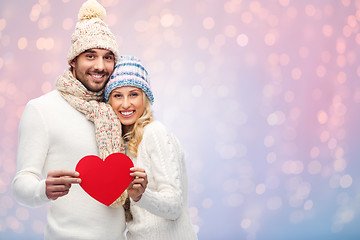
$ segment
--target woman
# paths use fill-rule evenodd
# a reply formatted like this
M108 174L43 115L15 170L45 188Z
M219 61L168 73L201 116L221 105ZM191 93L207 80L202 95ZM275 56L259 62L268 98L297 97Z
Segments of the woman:
M182 239L192 240L197 238L190 221L187 206L187 178L182 149L178 141L166 128L162 123L153 120L151 105L154 99L151 89L147 72L139 60L131 56L124 56L119 58L112 75L105 88L105 99L112 107L122 125L122 134L125 141L126 152L137 167L146 169L148 183L145 191L136 202L131 198L130 203L130 211L133 218L127 222L128 231L127 240L144 239L171 240Z

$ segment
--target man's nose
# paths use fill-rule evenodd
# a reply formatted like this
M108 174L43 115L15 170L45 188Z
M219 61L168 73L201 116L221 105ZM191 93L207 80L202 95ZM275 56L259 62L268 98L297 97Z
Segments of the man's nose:
M95 70L99 71L103 71L104 69L104 62L103 58L97 58L95 64Z

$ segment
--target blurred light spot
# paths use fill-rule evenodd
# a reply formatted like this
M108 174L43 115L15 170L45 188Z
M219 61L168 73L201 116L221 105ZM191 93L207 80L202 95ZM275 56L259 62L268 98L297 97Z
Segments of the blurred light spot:
M191 90L193 96L196 97L201 97L203 92L203 88L201 86L197 85L195 86L193 86Z
M345 159L341 158L337 159L336 158L333 164L333 167L336 172L342 172L346 169L347 165L347 163Z
M3 108L5 106L5 98L3 96L0 96L0 108ZM1 163L1 162L0 162ZM1 165L1 164L0 164Z
M315 16L316 12L316 9L313 5L309 4L305 6L305 14L309 16Z
M276 27L277 26L279 21L277 16L275 15L272 15L268 16L267 20L269 25L272 27Z
M290 103L292 103L294 101L295 97L295 95L293 91L286 91L284 96L285 102Z
M326 63L330 62L331 58L331 55L329 51L325 51L321 53L321 58L324 63Z
M275 141L274 137L272 136L266 136L264 139L264 143L265 147L269 147L268 148L274 145Z
M220 154L223 159L231 159L235 156L237 151L236 152L236 147L232 145L221 145L223 146L219 146L217 150L219 154Z
M28 209L21 207L19 208L17 208L16 211L16 217L20 220L25 221L23 220L28 220L30 215Z
M337 175L333 175L329 180L329 186L334 189L339 188L340 184L340 176L336 174Z
M324 25L322 29L322 32L325 37L331 37L333 33L333 27L330 25Z
M238 34L237 40L237 44L242 47L244 47L248 45L248 40L249 42L248 36L244 34L240 34L239 36Z
M340 180L340 186L343 188L349 188L352 184L352 178L351 176L347 174L347 175L342 176Z
M287 66L289 64L290 60L289 55L285 54L281 54L279 60L280 65L285 66Z
M348 38L352 35L352 30L350 26L347 25L343 27L343 35Z
M204 19L203 22L203 27L208 30L213 29L215 24L215 22L213 18L209 17L208 17Z
M346 64L347 60L345 56L344 55L340 55L338 56L336 61L338 66L340 67L344 67Z
M228 86L224 85L222 85L218 87L217 90L217 95L220 97L226 97L228 96L230 91L229 90Z
M7 24L6 19L2 18L0 18L0 32L5 29L5 28Z
M286 117L284 113L280 111L276 111L272 113L267 117L267 121L270 126L279 125L281 125L286 121Z
M256 187L255 192L260 195L264 193L265 193L266 188L265 184L258 184Z
M297 16L298 11L296 7L292 6L290 6L286 11L286 15L291 19L295 19Z
M164 14L161 18L160 22L162 26L166 28L167 27L169 27L173 25L175 19L173 15L171 14Z
M220 34L218 35L216 35L215 39L215 43L217 46L221 46L225 45L226 41L226 39L224 35Z
M62 26L64 30L69 30L73 28L73 24L74 24L73 20L70 18L65 18L62 23Z
M315 100L319 100L322 96L322 91L319 89L317 88L313 90L312 95L313 99Z
M316 175L314 174L319 174L321 172L322 168L322 166L320 162L316 160L312 161L308 164L308 172L311 174Z
M334 138L330 138L328 142L328 148L331 150L335 149L337 146L337 140Z
M288 160L284 162L282 166L282 171L286 174L299 174L303 172L304 166L302 162L297 160Z
M318 157L320 153L320 149L317 147L313 147L310 152L310 157L314 159Z
M41 30L43 30L47 28L51 27L52 23L52 18L48 16L48 17L41 18L38 22L38 28Z
M291 75L294 80L297 80L301 78L302 74L302 72L300 68L293 68L291 72Z
M231 14L229 13L234 13L238 11L240 8L240 4L239 4L240 2L233 1L229 1L224 4L224 8L225 12Z
M29 16L30 20L33 22L37 21L40 15L41 11L41 6L39 4L35 4L32 8L32 9Z
M206 68L206 66L204 62L196 62L194 68L195 72L199 74L201 74L205 72Z
M22 50L26 48L28 43L26 38L24 37L23 37L19 39L18 42L18 47L21 51Z
M291 223L296 224L297 224L303 221L305 217L303 212L301 211L297 211L299 210L295 211L292 214L291 212L290 218L291 219L289 219Z
M41 85L41 89L43 93L47 93L51 91L52 90L52 86L50 82L45 82Z
M230 195L225 198L225 204L230 207L238 207L242 205L245 199L243 195L236 193Z
M276 40L276 37L273 33L269 33L265 35L264 40L265 44L268 46L272 46L275 44Z
M275 152L270 152L269 154L268 152L266 159L268 163L274 163L276 161L277 157Z
M309 49L306 47L301 47L299 50L299 56L304 59L308 57L309 53Z
M205 198L202 202L202 207L205 208L211 208L213 204L213 200L209 198Z
M347 7L350 6L351 2L351 0L341 0L342 4Z
M4 61L0 56L0 69L2 69L4 65ZM1 88L1 84L0 87ZM0 90L1 92L1 89Z
M42 72L45 74L49 74L53 72L53 66L52 64L48 62L44 62L42 65Z
M326 73L326 68L322 65L321 65L317 67L316 71L316 75L320 78L324 77Z
M241 16L242 22L246 24L250 24L252 22L253 18L252 14L249 12L244 12Z
M346 43L345 39L341 38L340 37L337 41L336 45L336 49L339 54L344 54L344 53L346 50Z
M274 53L271 53L268 57L267 59L269 63L270 64L274 66L278 65L279 61L279 57L278 54Z
M36 220L32 222L32 228L35 233L42 234L44 233L46 225L43 221Z
M321 132L320 137L320 141L323 142L323 143L328 141L330 137L330 135L329 131L327 131L325 130Z
M284 6L288 6L290 2L290 0L279 0L280 5Z
M343 148L342 147L338 147L335 152L335 154L334 154L336 158L342 158L343 157L345 153Z
M237 30L235 26L233 25L228 25L227 27L226 25L224 32L226 36L232 38L230 37L235 37L237 33ZM360 41L359 39L359 43L360 45ZM360 37L359 38L360 40Z
M243 219L241 222L241 228L245 229L249 229L252 223L250 219L246 218L247 219Z
M14 232L18 233L22 233L24 230L22 225L15 217L11 216L7 216L5 222L6 220L6 223L7 227L14 231Z
M312 209L313 207L313 201L311 200L307 200L304 204L304 210L307 210L308 211Z
M317 119L320 124L325 124L328 120L328 116L326 112L322 110L320 111L319 111L317 115Z
M210 43L209 42L208 38L204 37L203 37L199 39L198 38L197 45L199 49L204 49L208 48Z
M282 202L281 198L276 196L277 197L272 197L268 199L266 205L269 211L270 210L276 210L281 208L282 206Z

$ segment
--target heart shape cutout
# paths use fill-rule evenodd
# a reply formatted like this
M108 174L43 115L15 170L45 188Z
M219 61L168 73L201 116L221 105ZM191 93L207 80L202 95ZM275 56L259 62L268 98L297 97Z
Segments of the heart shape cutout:
M134 166L130 158L124 154L120 153L113 153L107 157L104 161L96 155L89 155L82 158L78 163L75 170L80 173L81 182L80 185L83 189L86 192L93 198L107 206L111 205L128 187L132 180L130 168Z

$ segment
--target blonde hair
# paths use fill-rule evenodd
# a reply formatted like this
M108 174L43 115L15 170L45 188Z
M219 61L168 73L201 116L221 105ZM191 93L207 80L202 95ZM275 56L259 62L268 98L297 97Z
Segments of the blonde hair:
M146 125L153 121L153 115L150 101L144 92L143 93L143 103L145 107L144 111L140 118L138 119L137 120L130 131L126 133L123 132L123 138L129 143L128 145L129 153L135 157L137 157L137 153L138 147L141 141L143 136L144 128Z

